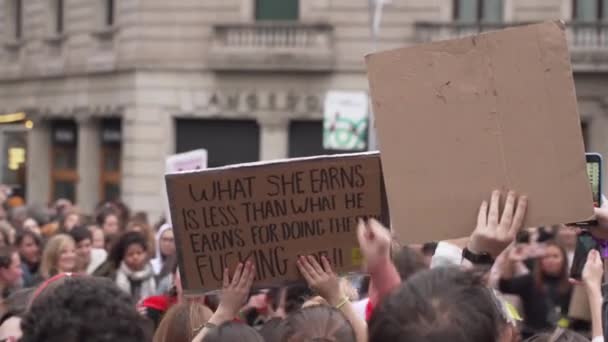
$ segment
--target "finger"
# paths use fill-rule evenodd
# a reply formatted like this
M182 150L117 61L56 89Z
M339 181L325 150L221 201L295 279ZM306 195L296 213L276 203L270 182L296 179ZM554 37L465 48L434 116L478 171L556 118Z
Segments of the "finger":
M302 256L300 256L297 261L297 266L300 272L305 279L306 281L309 286L313 283L312 277L309 273L307 269L304 265L304 260Z
M361 246L365 245L367 241L366 234L367 228L365 222L361 219L359 219L357 229L357 236L359 243L360 247Z
M478 219L477 220L478 226L484 227L487 226L488 207L488 203L484 200L481 204L478 215Z
M319 278L319 276L314 268L311 264L308 258L309 257L303 256L301 258L302 264L306 269L306 270L311 277L311 279L315 279Z
M232 279L231 286L233 287L237 286L238 283L241 277L241 273L243 268L243 264L241 263L239 263L236 269Z
M223 288L225 288L229 287L230 283L229 271L228 267L226 267L224 268L223 277Z
M250 263L249 271L249 275L248 273L247 279L245 283L244 288L245 289L249 292L255 279L256 274L256 270L255 265L251 264Z
M388 230L387 228L374 218L371 218L368 223L368 225L372 233L375 235L385 234Z
M488 216L488 225L492 226L496 226L498 224L499 212L499 208L500 196L501 194L499 190L496 190L492 192L492 194L491 199Z
M310 264L318 275L320 276L324 274L325 272L319 263L316 259L316 258L312 256L308 256L308 259Z
M517 206L513 218L509 234L515 236L522 228L528 204L528 196L520 196L517 202Z
M333 270L332 269L331 265L328 259L324 256L323 255L321 259L323 266L323 267L326 273L330 274L334 274Z
M513 191L509 191L505 204L500 222L501 227L505 227L507 231L510 230L512 224L513 214L516 199L516 195Z
M583 283L583 282L573 278L569 278L569 283L572 285L582 285Z
M245 288L248 281L251 270L252 265L248 260L243 267L243 271L239 280L237 284L236 283L237 288Z

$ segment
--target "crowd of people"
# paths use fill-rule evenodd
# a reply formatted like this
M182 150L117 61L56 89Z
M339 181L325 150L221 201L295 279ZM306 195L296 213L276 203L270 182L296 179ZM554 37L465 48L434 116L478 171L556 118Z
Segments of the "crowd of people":
M333 341L337 342L422 341L482 342L487 341L602 341L607 317L602 306L605 294L603 256L594 248L585 259L579 280L570 279L570 271L578 234L588 234L598 241L608 238L608 207L595 209L598 225L584 230L565 226L522 228L528 200L511 192L504 194L494 190L489 200L482 203L471 236L421 245L400 245L392 237L389 229L372 219L359 221L357 235L365 266L358 275L338 276L326 257L300 256L294 265L302 276L302 283L261 289L252 287L256 271L253 263L247 261L224 271L222 288L217 295L185 296L182 290L172 226L162 221L151 223L144 213L133 213L121 202L104 203L89 217L68 201L58 201L50 208L11 207L5 201L0 217L0 341L152 341L156 342L217 341L265 341L276 342ZM572 306L586 306L589 317L572 314Z

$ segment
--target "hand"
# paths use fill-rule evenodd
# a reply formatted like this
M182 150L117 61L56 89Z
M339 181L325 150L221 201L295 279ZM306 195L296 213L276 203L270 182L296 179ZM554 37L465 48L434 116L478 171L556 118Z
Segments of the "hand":
M511 191L508 194L502 215L499 219L499 205L501 192L497 190L492 193L489 211L487 202L483 201L480 208L477 221L477 225L469 240L468 249L475 254L488 253L495 258L510 244L514 241L517 233L522 227L525 214L527 207L527 196L520 196L517 200L517 206L515 193Z
M516 245L512 247L511 247L508 252L508 260L514 263L518 262L522 262L526 260L528 257L528 246L520 245Z
M601 284L604 270L603 265L600 254L597 250L593 249L589 251L585 265L582 272L582 277L583 283L587 289L594 289L592 288L600 289Z
M313 256L300 256L297 261L298 268L306 280L310 288L314 290L327 301L330 305L334 306L337 305L344 296L341 289L340 283L340 279L333 271L328 260L325 256L321 257L323 268Z
M255 275L255 268L251 262L247 261L245 264L239 263L236 269L231 281L230 280L228 268L224 269L223 280L223 287L221 293L219 306L216 313L221 316L224 320L231 320L236 316L249 294Z
M381 225L379 222L374 219L370 219L367 223L362 220L359 220L357 233L361 252L364 258L365 268L368 271L373 270L379 265L385 262L390 262L390 254L391 236L389 230Z

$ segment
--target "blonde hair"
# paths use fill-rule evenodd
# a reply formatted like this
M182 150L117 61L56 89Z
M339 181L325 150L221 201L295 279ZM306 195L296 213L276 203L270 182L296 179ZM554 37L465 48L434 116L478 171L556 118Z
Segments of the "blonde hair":
M46 279L58 273L59 270L57 268L59 259L61 254L64 247L71 243L75 248L75 243L72 237L68 235L64 234L58 234L49 239L45 246L42 257L40 268L40 273L43 278Z
M202 304L193 302L174 305L163 317L155 333L153 342L190 342L196 335L200 329L211 317L213 313L209 308Z

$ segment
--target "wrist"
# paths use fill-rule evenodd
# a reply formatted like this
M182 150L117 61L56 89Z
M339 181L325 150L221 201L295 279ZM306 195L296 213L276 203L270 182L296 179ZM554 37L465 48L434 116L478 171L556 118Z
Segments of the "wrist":
M600 296L602 295L601 288L600 284L595 282L591 283L589 282L583 281L583 285L588 294L589 295Z
M328 303L329 305L334 307L338 305L346 296L344 293L340 292L333 294L331 294L324 298Z
M372 276L375 274L377 274L385 272L392 264L392 262L389 256L382 256L381 258L380 256L372 266L368 267L368 273Z
M232 310L221 305L221 302L214 314L213 313L212 319L209 320L210 322L218 325L224 322L229 321L235 318L238 313L238 310Z

